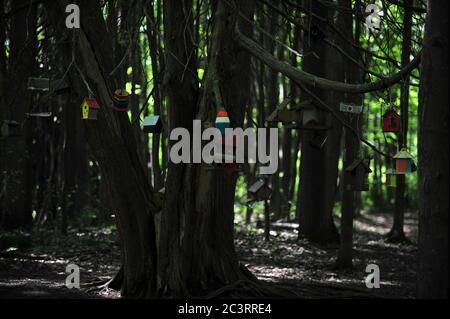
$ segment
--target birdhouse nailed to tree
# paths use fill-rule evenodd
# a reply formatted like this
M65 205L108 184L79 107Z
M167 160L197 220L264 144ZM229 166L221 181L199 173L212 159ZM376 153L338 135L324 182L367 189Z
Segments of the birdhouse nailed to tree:
M347 179L348 182L346 186L349 189L356 191L369 191L368 178L368 174L372 172L370 168L370 159L358 159L353 162L350 166L345 169L346 174L348 174Z
M220 148L223 151L219 154L214 154L214 160L222 162L221 166L224 172L229 175L238 170L238 164L236 163L236 159L234 155L234 149L236 145L236 140L234 137L228 141L225 136L225 132L226 128L231 128L230 121L228 114L224 108L219 108L217 113L215 123L215 127L222 133L222 138Z
M14 136L20 136L20 125L18 122L14 121L3 120L1 123L0 132L0 138L6 138Z
M386 173L386 185L389 187L396 187L397 185L397 175L395 170L391 168L389 169L387 169L385 175Z
M34 91L53 92L59 94L65 93L65 92L69 91L70 87L69 83L64 79L58 79L40 78L30 77L28 80L28 90Z
M272 194L272 189L271 189L266 181L262 179L261 179L257 181L249 188L248 192L249 196L249 197L251 201L264 201L269 200Z
M405 149L401 149L394 157L396 165L396 170L397 174L404 174L413 172L415 169L413 161L413 156Z
M230 120L226 111L224 108L220 108L217 113L215 124L215 127L220 130L221 134L224 135L225 135L225 130L226 128L230 128Z
M129 102L129 93L125 90L116 90L113 97L112 107L117 111L122 112L124 112L128 110Z
M82 108L82 116L83 120L97 120L98 112L100 107L95 98L86 98L83 102L81 106Z
M144 118L143 125L143 129L144 133L148 134L150 133L157 134L162 132L163 124L162 126L162 121L159 115L155 115L151 116L148 116Z
M400 132L400 117L398 113L397 112L393 110L388 110L382 117L382 124L383 132L391 132L396 133Z

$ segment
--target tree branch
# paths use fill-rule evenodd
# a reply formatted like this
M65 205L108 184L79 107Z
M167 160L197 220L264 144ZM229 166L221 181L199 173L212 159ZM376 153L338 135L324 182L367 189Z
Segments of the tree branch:
M418 67L421 59L421 52L403 69L391 76L371 83L357 84L351 84L325 79L306 72L296 68L285 62L280 61L261 47L251 39L243 35L236 27L235 39L241 48L245 50L258 59L270 67L286 76L298 84L305 84L313 87L317 87L322 89L353 94L359 94L383 90L399 82L400 81L413 70Z

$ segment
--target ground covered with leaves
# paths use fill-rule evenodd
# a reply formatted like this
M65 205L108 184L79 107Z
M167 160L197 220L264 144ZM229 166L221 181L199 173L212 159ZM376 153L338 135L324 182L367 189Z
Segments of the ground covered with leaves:
M323 247L311 244L304 240L298 240L295 223L275 223L272 227L270 242L265 242L261 229L237 225L236 240L236 248L242 263L262 281L286 285L294 289L298 289L305 298L413 298L415 294L417 247L417 213L406 213L405 232L410 242L398 244L386 243L384 235L389 231L392 220L390 215L378 213L367 213L357 218L355 226L354 268L347 270L337 270L333 267L337 252L337 247ZM67 236L60 236L57 231L46 229L35 230L32 235L20 233L4 233L0 235L0 298L120 298L120 293L109 289L90 289L92 283L106 281L118 271L120 264L120 253L116 229L112 227L70 229ZM81 290L69 289L65 287L66 269L67 264L77 264L80 268ZM365 284L367 264L379 265L381 281L379 289L368 289Z

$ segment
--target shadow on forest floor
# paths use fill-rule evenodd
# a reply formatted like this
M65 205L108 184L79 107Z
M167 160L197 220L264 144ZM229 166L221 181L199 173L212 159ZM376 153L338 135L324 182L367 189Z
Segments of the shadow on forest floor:
M316 298L365 297L381 296L385 298L413 298L415 294L417 243L417 214L408 213L405 217L405 233L413 244L403 245L385 243L383 235L389 231L392 219L388 214L372 213L359 216L355 222L354 268L350 270L340 271L332 269L337 252L337 248L325 248L310 244L305 240L297 240L296 224L277 223L273 226L270 242L265 242L260 231L238 231L236 237L236 248L241 261L260 279L268 282L281 283L294 287L301 287L311 292L304 297ZM98 294L85 293L80 290L70 290L65 287L66 265L72 263L80 265L81 284L97 280L108 280L119 268L120 257L116 230L112 227L99 229L71 230L68 236L63 237L48 230L37 231L33 236L32 248L2 250L0 254L0 298L119 298L119 294L110 290L104 290ZM376 264L380 267L381 285L380 289L369 289L365 287L366 268L367 264Z

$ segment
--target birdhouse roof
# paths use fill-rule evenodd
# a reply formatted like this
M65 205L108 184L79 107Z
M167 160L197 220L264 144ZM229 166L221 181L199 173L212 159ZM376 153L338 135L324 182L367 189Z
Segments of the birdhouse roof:
M262 180L257 180L249 189L249 193L257 193L259 191L264 187L265 187L269 189L271 188Z
M370 161L366 159L357 159L349 166L344 170L349 172L353 171L360 166L362 166L365 170L365 171L369 173L373 171L369 167Z
M405 150L407 149L403 149L397 153L393 158L396 159L412 159L413 157L410 153Z
M6 120L1 121L3 122L3 124L14 127L16 127L20 125L20 123L16 121Z
M230 123L230 119L227 117L217 117L216 119L216 123Z
M383 114L383 118L390 117L388 116L400 117L400 115L394 110L392 109L387 111Z
M87 104L89 108L93 108L96 109L100 108L95 98L87 98L85 99L83 104Z
M149 116L144 118L143 125L144 126L154 126L158 124L160 120L160 116L156 115L152 115L154 116Z

